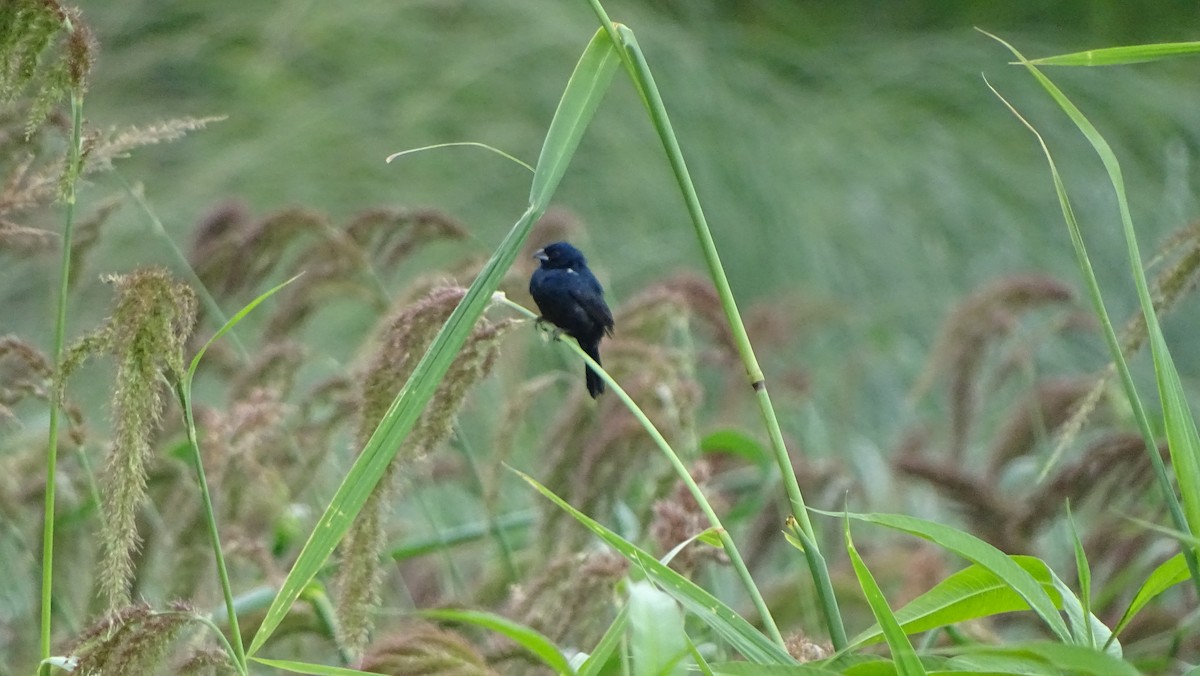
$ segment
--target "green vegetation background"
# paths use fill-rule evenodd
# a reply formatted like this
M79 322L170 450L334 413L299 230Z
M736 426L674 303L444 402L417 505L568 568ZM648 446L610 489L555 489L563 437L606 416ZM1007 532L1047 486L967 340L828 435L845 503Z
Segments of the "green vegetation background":
M1070 248L1037 147L983 84L981 73L1026 108L1060 151L1084 227L1096 234L1092 255L1117 318L1134 308L1112 197L1088 148L998 46L971 29L974 25L1002 34L1034 55L1137 42L1189 39L1190 3L849 3L680 1L611 2L610 14L636 28L660 80L734 288L745 306L766 299L804 320L793 347L767 356L767 373L803 366L815 394L800 407L782 406L785 428L818 455L887 445L903 420L904 398L927 357L939 322L953 301L996 276L1037 269L1076 283ZM477 140L533 160L563 83L594 26L584 3L531 0L472 2L240 3L216 0L181 3L124 1L80 3L102 46L88 99L88 119L100 128L186 115L227 115L229 119L173 145L144 149L117 167L127 181L143 183L150 203L182 244L205 212L226 199L244 200L256 214L295 204L343 217L374 206L432 206L461 219L473 233L472 252L489 252L523 205L527 175L509 161L471 148L444 150L383 164L392 151L447 141ZM556 199L586 223L585 247L617 303L675 266L699 266L699 253L652 131L627 84L620 80L588 133ZM1197 204L1194 63L1186 60L1100 71L1072 70L1055 74L1107 135L1124 162L1142 239L1152 248L1194 216ZM113 221L86 275L168 258L135 207L126 206ZM49 332L44 280L15 268L0 272L6 312L28 336ZM1079 349L1052 355L1048 369L1095 366L1102 357L1099 341L1090 336ZM1185 311L1168 321L1168 335L1187 335L1200 326ZM319 340L337 346L342 317L327 317ZM1194 374L1195 341L1178 342L1185 377ZM120 188L106 175L82 197L95 199ZM102 313L108 289L93 287L97 302L81 304Z
M809 458L836 457L860 476L866 504L891 498L887 456L916 418L938 414L939 398L909 400L947 312L973 289L1004 275L1038 270L1077 286L1077 270L1042 156L1028 134L986 88L981 73L1032 118L1057 153L1114 317L1127 317L1136 307L1111 189L1087 144L1003 50L972 27L1000 34L1032 56L1123 44L1193 39L1194 3L905 3L677 0L644 2L606 2L611 16L635 27L665 96L736 295L744 307L788 317L797 334L774 340L762 357L786 434ZM479 150L456 148L382 162L393 151L442 142L481 141L532 161L568 74L595 27L585 3L560 0L365 2L85 1L79 3L101 46L87 101L87 120L101 129L183 116L225 115L229 118L174 144L142 149L82 190L83 205L125 192L120 180L143 184L147 200L182 247L208 212L228 199L244 201L255 215L294 205L329 213L337 221L378 206L433 207L457 217L473 234L466 244L441 244L390 274L398 286L468 253L487 254L524 207L529 175L512 163ZM581 241L615 305L676 268L700 268L699 251L657 140L627 81L618 77L565 178L555 200L586 224ZM1055 71L1055 78L1089 114L1122 158L1141 240L1149 251L1196 218L1200 96L1191 59L1111 69ZM53 262L47 258L0 267L0 330L49 344ZM140 210L126 200L79 274L88 276L174 261ZM1092 372L1108 360L1098 336L1082 331L1038 348L1031 366L1038 376ZM308 337L331 357L315 366L326 373L342 366L373 319L330 307L309 325ZM1200 324L1188 301L1166 320L1167 337L1187 384L1196 386ZM110 288L84 283L72 301L70 336L95 325L108 307ZM493 378L476 400L497 401L513 383ZM495 410L477 403L467 430L493 422ZM452 520L453 491L436 507Z

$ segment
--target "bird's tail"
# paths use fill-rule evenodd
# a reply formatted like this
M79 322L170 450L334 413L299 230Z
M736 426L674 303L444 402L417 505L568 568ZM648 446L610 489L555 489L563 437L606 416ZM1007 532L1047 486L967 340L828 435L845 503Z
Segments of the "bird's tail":
M585 370L586 382L588 391L592 398L596 398L605 391L605 383L599 375L589 366L585 366ZM581 343L582 349L594 360L599 364L601 363L599 348L599 339L594 342L586 343Z

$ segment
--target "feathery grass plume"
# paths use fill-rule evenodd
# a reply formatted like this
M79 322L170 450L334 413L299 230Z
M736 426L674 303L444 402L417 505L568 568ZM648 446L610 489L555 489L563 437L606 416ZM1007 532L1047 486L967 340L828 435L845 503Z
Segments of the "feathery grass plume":
M972 533L1009 553L1024 553L1028 551L1027 544L1012 531L1012 525L1017 517L1019 506L1014 503L1014 498L1001 492L993 481L970 473L957 464L952 464L943 458L932 459L927 456L912 453L895 458L892 465L903 474L926 481L944 497L958 505L972 524Z
M594 646L611 621L613 612L614 586L629 573L629 561L613 551L603 550L583 553L564 553L548 561L529 582L514 586L503 614L542 633L557 645ZM491 664L524 662L531 659L526 652L504 637L498 635L490 638L485 654ZM502 672L513 673L517 668L510 664Z
M947 373L947 394L951 423L949 446L952 457L961 457L965 451L975 410L979 387L978 379L989 345L1006 337L1015 330L1022 313L1039 306L1072 302L1074 295L1070 287L1053 277L1034 272L1001 278L991 282L959 302L944 320L930 358L911 395L914 400L923 396L940 373Z
M790 656L802 663L812 662L825 659L832 656L835 652L832 646L828 641L819 643L811 639L802 630L785 637L785 648Z
M189 257L191 265L206 287L221 295L231 296L244 291L260 288L266 277L276 269L292 249L294 242L314 241L323 246L336 239L332 226L324 215L308 210L297 208L284 209L252 222L245 218L236 206L227 206L210 215L198 229Z
M177 676L225 676L236 674L236 669L225 651L211 648L201 648L193 651L175 666L171 673Z
M146 466L151 457L151 440L161 422L163 405L161 377L176 382L184 376L184 346L194 329L197 301L192 288L174 281L166 270L146 267L129 274L111 277L117 295L114 310L104 326L80 339L67 353L62 367L64 379L89 356L101 353L112 354L117 364L116 384L113 391L112 410L114 440L101 477L104 558L100 568L100 588L111 609L126 603L133 570L132 555L139 543L135 516L145 498Z
M30 137L42 125L53 106L70 90L80 94L85 91L96 48L90 32L77 9L65 6L53 0L7 0L0 8L0 102L10 104L19 97L29 95L31 101L25 124L25 137Z
M380 558L385 546L383 524L392 488L403 469L431 452L451 435L454 419L469 390L489 373L498 354L500 340L517 321L492 322L484 318L479 321L423 413L343 540L337 584L341 642L352 651L359 652L366 643L373 624L369 611L378 603L381 580ZM367 367L361 390L361 415L355 441L360 449L365 445L400 388L405 383L431 341L467 291L459 287L443 287L392 314Z
M397 676L423 675L434 676L492 676L496 674L471 644L458 634L426 623L421 622L408 624L374 642L368 649L366 655L358 666L362 671Z
M664 555L678 545L708 528L710 524L686 485L681 481L676 481L669 494L653 503L652 518L648 528L649 535L657 546L659 556ZM671 561L671 566L685 576L690 576L703 561L729 562L723 550L700 542L692 542L677 553ZM713 472L711 463L703 459L694 463L690 472L696 482L707 495L714 509L719 512L725 509L727 502L722 495L711 490L710 483Z
M418 247L437 241L466 239L469 233L460 223L438 209L376 209L363 212L347 222L343 229L348 238L380 266L393 267L411 255Z
M78 665L73 672L82 676L110 676L114 674L142 674L163 673L170 646L192 619L193 611L186 604L175 603L169 612L156 612L148 604L140 603L116 609L85 629L78 638L70 654L78 659Z
M37 348L13 335L0 336L0 423L7 421L18 422L18 418L11 408L27 398L50 403L52 398L51 387L53 369L48 358ZM82 414L78 407L68 400L57 403L66 414L68 436L75 445L82 445L85 437Z
M1073 511L1087 499L1095 495L1108 496L1105 500L1106 505L1118 502L1121 496L1142 496L1153 482L1143 439L1137 433L1115 432L1094 441L1074 462L1061 467L1049 480L1044 482L1021 501L1023 511L1014 528L1021 534L1031 538L1047 521L1061 513L1064 500L1070 500ZM1164 441L1158 450L1165 462L1169 462L1169 452Z
M1013 460L1033 452L1039 441L1048 439L1070 416L1087 397L1092 385L1091 378L1056 378L1039 382L1031 396L1021 398L1012 407L1007 417L993 437L988 454L990 460L988 472L993 480L998 480L1001 473Z

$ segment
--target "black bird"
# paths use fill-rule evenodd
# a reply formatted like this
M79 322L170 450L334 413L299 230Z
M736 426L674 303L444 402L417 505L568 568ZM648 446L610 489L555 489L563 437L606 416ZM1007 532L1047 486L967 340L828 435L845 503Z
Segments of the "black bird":
M600 364L599 344L605 334L611 335L614 324L612 314L603 297L603 288L588 267L582 252L566 242L556 242L538 250L533 256L540 261L540 267L532 274L529 290L542 315L542 319L550 322L577 340L583 351ZM604 382L590 367L585 367L586 381L589 394L594 398L606 390Z

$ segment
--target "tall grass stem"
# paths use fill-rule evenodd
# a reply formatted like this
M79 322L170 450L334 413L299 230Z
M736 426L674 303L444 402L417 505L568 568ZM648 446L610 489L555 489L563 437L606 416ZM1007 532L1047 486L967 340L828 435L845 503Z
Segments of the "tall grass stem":
M68 157L65 172L66 180L64 201L65 209L56 315L53 340L54 375L50 405L46 463L46 474L41 572L40 656L43 661L50 657L52 628L53 570L53 554L56 496L56 474L60 405L63 400L65 385L61 371L61 360L65 342L68 296L71 265L72 240L76 208L76 184L81 163L83 94L77 89L71 93L72 127ZM43 666L40 672L45 674L47 667Z
M181 407L184 413L187 435L202 501L204 517L214 555L219 580L226 607L234 661L239 674L245 676L247 672L246 656L237 616L237 609L221 545L217 523L203 465L194 418L190 391L191 379L189 374L185 380L178 383L176 388Z
M764 376L758 363L737 306L709 227L661 96L649 67L633 33L629 28L612 22L598 0L587 0L615 45L619 46L618 52L648 112L662 142L669 162L680 188L707 266L748 378L748 383L754 390L762 419L769 435L774 456L782 476L792 515L816 547L817 539L768 393ZM819 601L833 645L839 650L846 646L847 640L836 597L830 583L824 560L817 550L812 556L806 552L806 561L814 580Z

